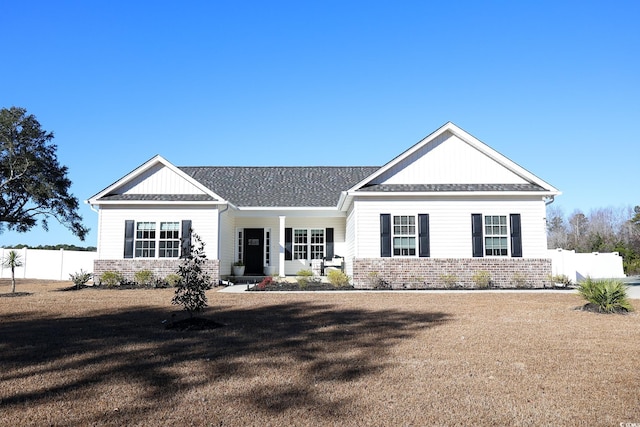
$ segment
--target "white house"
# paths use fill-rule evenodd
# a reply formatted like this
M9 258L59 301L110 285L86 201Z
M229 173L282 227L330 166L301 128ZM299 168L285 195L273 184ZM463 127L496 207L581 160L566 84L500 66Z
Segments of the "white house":
M545 207L560 191L449 122L381 167L177 167L159 155L154 157L130 173L91 197L87 202L98 209L98 258L93 266L96 277L106 270L118 270L130 278L138 269L152 270L159 278L175 272L182 254L189 250L192 229L205 244L209 271L216 280L230 275L233 262L241 259L246 265L245 275L263 275L266 267L279 276L293 275L323 259L343 258L343 267L356 287L368 287L375 281L398 287L440 287L453 281L463 286L473 286L473 274L487 271L496 286L509 287L520 285L539 287L547 285L552 269L546 246Z

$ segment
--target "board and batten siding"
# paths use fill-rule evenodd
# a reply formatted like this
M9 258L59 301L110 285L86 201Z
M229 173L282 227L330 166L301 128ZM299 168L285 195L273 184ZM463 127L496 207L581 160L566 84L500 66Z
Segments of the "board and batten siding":
M528 182L519 176L456 136L449 132L445 132L429 144L416 151L377 178L373 182L377 184L412 184L419 183L442 184L479 184L502 183L522 184Z
M472 258L471 214L478 213L484 215L504 215L521 214L522 246L523 258L547 258L545 220L545 204L539 197L521 198L503 200L495 199L491 200L467 198L463 199L435 199L427 201L409 198L391 201L383 198L370 198L355 201L353 210L357 224L357 239L356 258L380 258L380 214L405 215L429 214L430 244L430 258Z
M186 220L192 220L192 230L198 235L205 244L205 253L209 259L217 259L218 255L217 245L218 231L218 209L210 207L196 206L177 208L169 208L165 206L159 206L119 207L111 205L102 205L99 211L99 227L98 246L99 250L98 259L124 259L125 220L161 222L175 222Z
M205 194L202 190L198 188L178 174L164 165L159 164L154 166L120 188L118 192L122 194L199 194L197 195Z

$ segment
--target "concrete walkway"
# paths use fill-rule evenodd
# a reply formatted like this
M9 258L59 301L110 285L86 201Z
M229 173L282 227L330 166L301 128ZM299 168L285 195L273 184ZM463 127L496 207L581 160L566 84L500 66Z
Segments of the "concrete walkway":
M238 284L236 285L226 286L217 292L232 293L238 293L245 292L251 287L255 286L255 284Z
M622 280L628 285L627 295L628 293L629 298L636 299L640 299L640 276L631 276L633 277L628 277Z

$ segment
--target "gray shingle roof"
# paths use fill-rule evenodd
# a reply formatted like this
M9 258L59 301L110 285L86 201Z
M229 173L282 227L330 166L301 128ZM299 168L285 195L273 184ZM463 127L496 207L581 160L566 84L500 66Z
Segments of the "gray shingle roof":
M203 194L202 195L196 194L116 194L112 195L108 195L101 198L101 200L110 201L177 201L181 202L204 201L212 201L216 200L212 196Z
M503 192L514 191L544 191L544 188L535 184L374 184L362 188L357 191L370 192L441 192L484 191L499 191Z
M178 167L185 173L201 183L215 193L237 206L290 207L332 207L337 205L341 191L347 190L379 169L378 167L358 167L349 166L345 167Z

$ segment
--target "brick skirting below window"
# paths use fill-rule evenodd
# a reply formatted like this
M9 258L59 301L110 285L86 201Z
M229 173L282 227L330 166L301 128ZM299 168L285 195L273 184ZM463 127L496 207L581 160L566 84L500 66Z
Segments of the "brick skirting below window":
M94 282L98 284L101 274L107 271L120 272L127 281L133 281L135 273L139 271L146 270L153 272L155 279L163 279L170 274L176 274L181 261L180 259L128 259L108 260L100 259L94 261ZM219 260L214 260L206 259L203 269L208 273L212 280L212 285L217 286L219 279Z
M355 288L366 289L377 288L410 289L471 289L484 287L481 279L487 272L490 279L489 288L540 288L551 287L552 261L548 259L506 258L502 259L492 258L452 259L418 258L362 258L353 260L353 283Z

